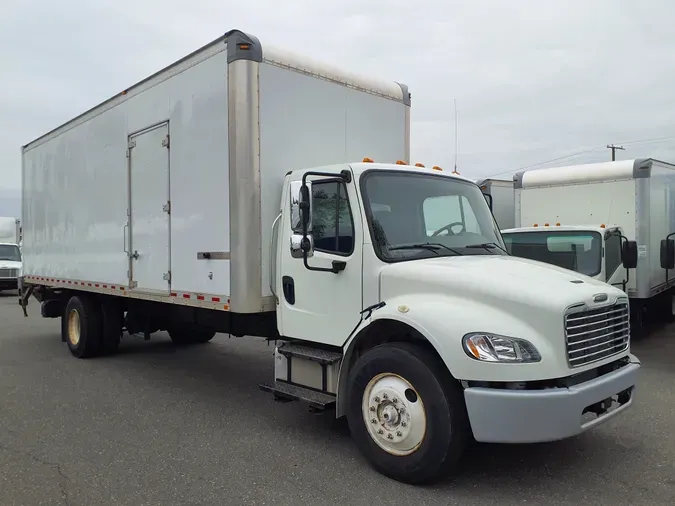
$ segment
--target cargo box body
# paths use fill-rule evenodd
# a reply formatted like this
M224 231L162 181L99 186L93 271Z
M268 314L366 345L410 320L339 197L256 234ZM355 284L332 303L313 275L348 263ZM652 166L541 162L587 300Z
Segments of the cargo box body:
M290 170L359 160L366 156L385 161L409 158L410 95L404 85L357 76L263 45L255 37L234 30L22 148L24 279L29 283L73 287L136 298L244 313L273 311L275 306L270 287L270 248L272 223L279 213L283 177Z
M491 179L478 179L476 183L484 194L489 194L492 198L492 211L499 228L503 230L514 227L515 213L515 201L513 180L509 180Z
M622 228L627 239L636 241L638 246L638 266L630 276L626 291L631 298L647 299L675 286L675 273L671 271L667 283L665 270L660 267L660 245L662 240L675 231L675 165L651 159L629 160L525 171L514 175L516 210L516 227L530 227L534 225L583 225L592 227L615 225Z

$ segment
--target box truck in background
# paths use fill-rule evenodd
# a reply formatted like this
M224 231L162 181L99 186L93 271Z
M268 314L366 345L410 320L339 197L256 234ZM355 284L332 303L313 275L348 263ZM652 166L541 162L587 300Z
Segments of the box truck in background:
M0 291L9 290L16 290L18 287L18 279L20 278L22 269L21 256L21 224L19 219L14 217L0 217Z
M488 178L486 179L477 179L476 183L487 197L489 203L494 217L500 229L505 229L514 227L515 219L515 200L514 185L512 180L508 180Z
M410 484L428 481L449 472L470 440L518 443L570 437L616 416L631 405L640 363L631 353L627 323L612 327L599 353L590 355L583 345L584 337L605 325L603 314L612 310L627 317L627 301L623 291L563 269L505 255L502 238L480 189L472 182L443 171L408 165L410 96L405 86L360 77L262 45L251 35L234 31L23 148L24 272L21 303L25 312L31 295L41 302L41 315L61 319L61 336L74 356L83 358L115 352L123 331L147 335L165 330L177 345L206 343L218 332L277 340L270 381L259 386L281 400L301 400L316 410L329 409L346 418L359 450L382 473ZM260 399L260 410L271 409Z
M516 228L501 231L512 254L551 263L571 269L622 288L630 296L633 328L636 335L643 331L646 317L664 317L671 321L675 314L675 187L675 165L652 159L637 159L525 171L514 175L516 198Z

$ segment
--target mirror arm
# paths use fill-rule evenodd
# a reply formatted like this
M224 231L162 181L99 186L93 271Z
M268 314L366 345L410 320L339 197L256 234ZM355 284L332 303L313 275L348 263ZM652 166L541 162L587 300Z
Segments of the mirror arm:
M339 182L350 183L352 180L351 171L344 169L339 174L331 173L309 171L304 173L302 179L302 187L303 198L300 203L303 238L301 244L301 249L303 253L303 261L305 268L311 271L338 273L345 269L346 265L346 261L333 260L331 268L317 267L308 265L308 251L311 245L308 237L309 211L310 207L309 200L305 200L304 197L311 198L308 194L307 179L308 176L317 176L326 177Z

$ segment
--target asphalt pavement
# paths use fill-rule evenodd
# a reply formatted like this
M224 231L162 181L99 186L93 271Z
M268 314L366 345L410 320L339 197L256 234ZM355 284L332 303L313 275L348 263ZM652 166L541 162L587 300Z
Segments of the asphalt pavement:
M325 415L312 414L300 403L277 403L257 386L273 375L273 347L261 339L218 336L206 345L182 349L174 348L165 334L158 334L149 341L125 336L117 356L77 361L60 341L58 320L40 319L39 305L32 299L27 319L22 315L15 296L0 296L0 505L64 505L270 505L374 504L459 505L650 505L675 505L675 327L655 330L648 338L633 344L633 351L644 363L635 405L629 412L581 436L556 443L532 445L476 445L469 450L459 474L435 486L415 487L394 482L373 471L358 454L345 424Z

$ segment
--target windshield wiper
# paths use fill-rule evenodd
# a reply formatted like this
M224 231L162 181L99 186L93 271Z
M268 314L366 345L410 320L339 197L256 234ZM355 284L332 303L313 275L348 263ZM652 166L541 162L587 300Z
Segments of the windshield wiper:
M497 244L493 242L485 242L487 243L483 243L470 245L465 246L465 248L472 248L476 249L479 248L487 250L498 249L502 251L508 255L510 255L508 251Z
M418 244L396 246L388 248L391 250L418 249L425 249L433 252L439 256L438 249L444 249L453 253L456 255L462 255L462 253L441 243L416 243Z

